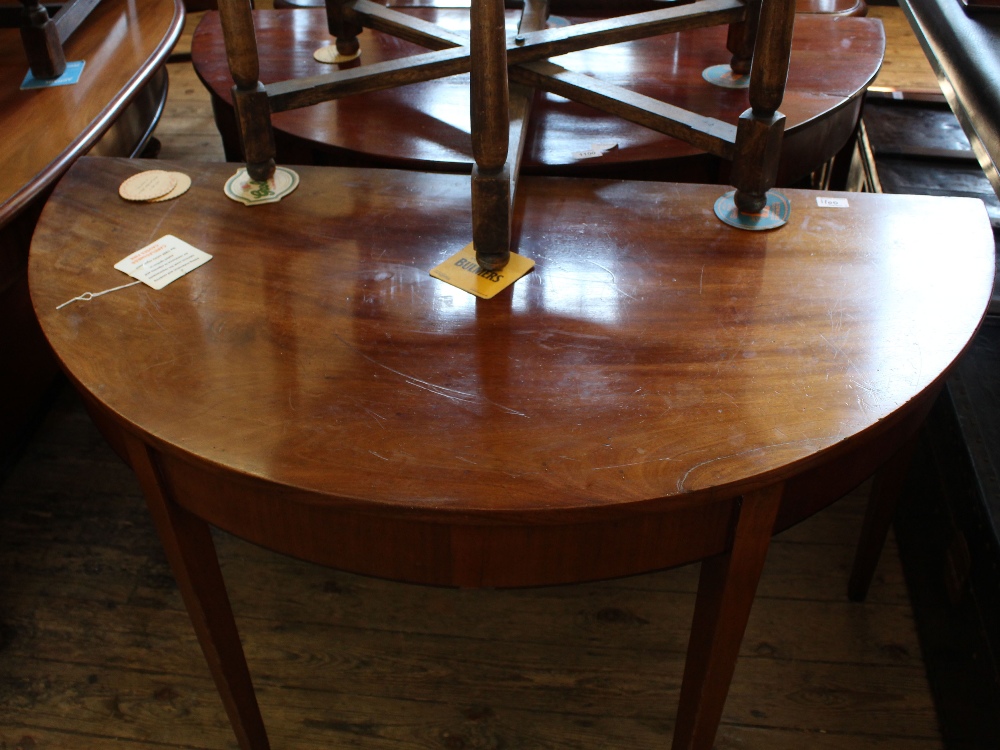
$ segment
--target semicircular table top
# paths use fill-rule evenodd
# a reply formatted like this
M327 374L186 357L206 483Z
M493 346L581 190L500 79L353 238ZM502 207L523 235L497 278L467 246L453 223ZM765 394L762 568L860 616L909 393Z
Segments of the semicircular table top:
M973 334L989 298L993 246L982 206L973 201L851 194L848 208L819 208L812 193L793 193L789 226L757 234L725 227L711 211L721 188L529 178L515 220L516 249L538 263L504 298L483 302L427 275L430 269L469 242L468 177L390 171L301 168L302 185L280 203L247 208L223 196L222 185L233 165L189 165L195 183L189 194L164 204L135 205L114 196L120 178L141 168L131 163L90 161L69 175L51 200L34 239L31 261L32 296L43 329L70 375L130 430L207 471L224 470L265 486L291 488L300 502L406 522L545 524L580 523L733 496L761 483L789 479L885 431L939 380ZM56 310L67 299L124 283L113 263L169 232L216 257L160 292L140 286Z
M467 74L342 99L273 115L276 131L296 145L326 153L331 164L362 158L375 165L462 171L472 164ZM796 18L789 77L781 110L787 117L782 173L783 180L797 179L836 153L849 138L859 117L862 95L879 70L885 50L884 29L877 19L799 14ZM707 67L729 63L725 26L715 26L603 47L553 58L564 67L733 124L749 104L746 90L721 88L708 83L701 75ZM584 173L672 159L701 157L704 153L686 143L555 95L540 93L531 116L523 165L526 172ZM324 74L338 68L314 61L313 51L332 42L323 10L300 9L254 12L263 83ZM195 32L191 50L195 69L216 100L216 115L231 159L238 158L230 91L233 83L229 73L218 14L208 12ZM425 49L386 34L367 29L361 34L361 65L417 54ZM468 29L469 14L466 9L396 8L459 33ZM600 157L581 159L574 154L593 150L595 144L615 144ZM514 33L518 14L508 10L508 32Z
M691 638L674 728L674 750L711 750L771 535L825 507L885 464L901 476L907 446L984 315L993 282L993 235L983 204L972 199L787 191L792 211L781 230L748 233L720 223L711 209L722 187L525 176L515 214L515 249L536 261L534 270L491 300L478 300L427 273L470 241L469 177L393 170L302 167L299 187L277 203L246 207L223 195L233 164L167 164L192 176L191 191L170 202L139 204L118 199L117 186L145 166L135 161L84 158L60 181L39 222L30 256L31 299L48 340L105 433L135 470L239 743L244 750L269 748L208 524L272 549L350 571L421 583L468 586L517 586L572 582L631 574L702 560ZM169 233L214 257L159 291L127 282L114 263Z
M79 157L95 144L166 59L183 29L184 9L180 0L102 0L65 44L66 60L86 62L78 84L20 91L28 66L18 29L0 29L0 128L6 145L0 153L0 169L6 178L0 188L0 226L5 225L46 189Z

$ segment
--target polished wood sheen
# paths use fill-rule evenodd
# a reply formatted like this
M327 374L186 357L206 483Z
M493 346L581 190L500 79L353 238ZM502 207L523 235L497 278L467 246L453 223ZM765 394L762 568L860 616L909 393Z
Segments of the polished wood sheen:
M5 178L0 186L0 226L5 224L70 166L73 160L93 146L123 108L164 61L183 27L183 5L171 0L103 0L65 45L67 60L87 62L79 84L39 90L18 90L28 68L16 29L0 29L0 126L6 145L0 153L0 168Z
M465 176L302 167L299 190L277 204L246 208L221 193L234 165L186 165L193 189L177 201L137 206L115 198L117 185L142 164L88 158L72 169L53 196L36 232L31 259L32 299L47 337L110 439L137 472L231 720L245 749L266 747L205 522L274 550L347 570L412 582L464 586L523 586L608 578L705 559L673 747L710 749L771 534L817 512L890 460L915 432L948 371L978 326L989 298L993 273L993 237L983 205L974 200L851 194L849 208L819 208L814 193L791 191L790 223L778 233L744 232L721 224L709 210L719 187L524 177L515 211L514 248L537 261L536 270L492 301L477 301L426 273L469 241L468 181ZM211 261L158 293L140 285L55 310L69 298L123 283L114 262L168 232L214 255Z
M69 61L86 61L84 71L78 84L23 92L19 88L29 67L17 28L0 29L0 131L4 140L0 153L0 172L5 177L0 185L0 348L5 362L0 371L0 453L11 445L57 369L30 309L26 273L29 240L43 202L54 182L81 155L94 148L94 152L129 155L143 143L156 122L166 94L166 74L161 68L183 27L184 11L180 0L102 0L64 44Z
M273 115L281 162L366 163L467 172L471 163L468 76L457 76L329 102ZM833 155L847 141L857 121L863 90L878 72L886 41L879 21L859 18L834 19L801 15L796 20L790 72L781 110L787 118L780 177L785 183L797 179ZM630 173L679 174L685 162L703 160L704 149L553 95L541 94L536 99L524 161L526 173ZM725 27L713 27L574 53L557 59L565 68L735 125L738 116L750 106L747 91L713 87L700 77L706 66L729 63ZM261 77L265 83L328 72L331 68L312 60L312 51L330 42L323 11L302 10L289 15L282 11L254 11L261 56ZM227 68L218 16L209 12L198 27L191 48L196 71L213 94L217 119L230 159L241 160L229 93L232 81ZM420 47L368 29L362 36L364 65L422 52ZM410 14L460 32L468 27L468 11L435 9L404 9ZM597 159L575 160L572 155L606 141L620 145ZM720 168L716 159L711 167L702 167L699 175L705 179ZM508 33L513 33L518 13L508 11Z

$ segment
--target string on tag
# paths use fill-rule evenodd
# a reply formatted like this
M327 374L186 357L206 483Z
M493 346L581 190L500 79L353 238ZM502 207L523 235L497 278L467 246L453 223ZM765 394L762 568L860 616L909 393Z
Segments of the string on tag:
M86 292L79 296L71 299L57 306L56 311L76 301L89 301L97 297L142 283L141 281L135 281L130 283L101 291L96 293Z

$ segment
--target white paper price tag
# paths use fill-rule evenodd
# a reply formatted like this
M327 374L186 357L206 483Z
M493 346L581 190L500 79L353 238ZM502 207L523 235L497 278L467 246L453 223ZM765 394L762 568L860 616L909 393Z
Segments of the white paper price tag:
M816 198L817 206L824 208L845 208L849 207L848 199L840 197L827 197L821 196Z
M165 236L128 256L114 265L115 268L157 290L161 289L170 283L207 262L212 256L171 235Z

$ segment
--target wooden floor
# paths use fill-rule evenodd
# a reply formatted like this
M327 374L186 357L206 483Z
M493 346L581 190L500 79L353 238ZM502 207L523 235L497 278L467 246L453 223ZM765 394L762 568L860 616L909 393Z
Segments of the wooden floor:
M219 534L220 555L274 750L442 748L446 750L668 748L697 579L697 566L613 582L527 591L456 591L416 587L357 577L289 560ZM78 750L236 747L133 477L101 440L69 389L63 389L23 454L0 479L0 750ZM842 750L855 749L930 750L942 747L898 557L890 542L866 604L849 604L845 595L847 573L863 510L863 490L774 540L716 744L720 750ZM158 132L164 158L222 159L221 143L212 126L208 99L187 63L173 63L169 107Z

